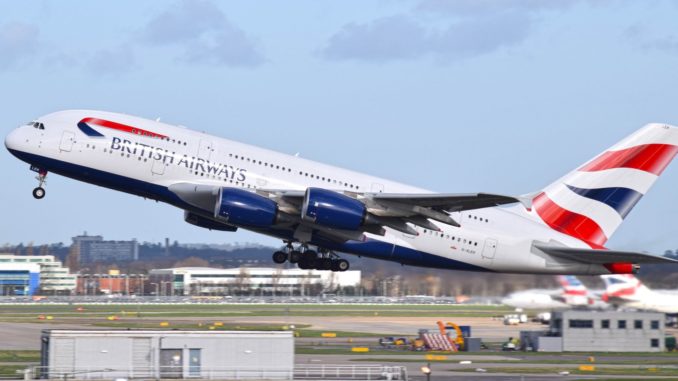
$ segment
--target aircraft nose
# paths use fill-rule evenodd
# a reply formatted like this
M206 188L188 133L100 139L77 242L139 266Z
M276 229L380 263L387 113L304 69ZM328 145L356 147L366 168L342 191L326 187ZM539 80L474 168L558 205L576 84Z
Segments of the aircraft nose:
M14 129L6 136L5 141L5 145L8 150L16 150L19 146L20 142L19 129Z
M18 150L21 146L21 128L17 128L13 130L6 136L5 137L5 146L9 151Z

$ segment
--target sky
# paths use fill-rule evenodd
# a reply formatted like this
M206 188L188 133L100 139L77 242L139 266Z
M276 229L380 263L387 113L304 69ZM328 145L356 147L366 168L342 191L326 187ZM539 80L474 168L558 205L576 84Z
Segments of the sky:
M76 108L100 109L152 118L260 146L446 193L479 192L522 194L537 191L649 122L678 123L678 1L582 0L415 0L297 1L293 2L135 1L29 1L0 3L0 130L3 136L20 124L53 111ZM186 224L179 209L50 174L45 199L37 201L30 195L37 182L27 166L2 149L0 159L4 180L0 190L0 244L70 242L70 237L85 231L108 238L160 242L166 237L181 242L252 242L277 245L277 240L242 231L234 233L212 232ZM678 249L678 164L672 164L608 243L608 247L661 253L666 249Z

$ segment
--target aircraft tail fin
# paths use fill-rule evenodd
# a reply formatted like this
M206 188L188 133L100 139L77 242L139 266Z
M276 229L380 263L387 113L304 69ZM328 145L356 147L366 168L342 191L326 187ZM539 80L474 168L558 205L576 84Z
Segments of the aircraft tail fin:
M651 291L636 277L630 274L613 274L611 275L601 275L601 277L605 283L606 289L602 299L605 301L612 301L616 299L627 300L640 300Z
M584 241L592 248L601 248L617 229L634 206L648 191L678 152L678 127L661 124L648 124L586 163L543 189L533 200L533 210L550 228Z
M589 298L587 287L576 277L569 275L568 276L560 275L557 278L563 289L562 297L565 303L569 305L586 305L591 303L593 299Z

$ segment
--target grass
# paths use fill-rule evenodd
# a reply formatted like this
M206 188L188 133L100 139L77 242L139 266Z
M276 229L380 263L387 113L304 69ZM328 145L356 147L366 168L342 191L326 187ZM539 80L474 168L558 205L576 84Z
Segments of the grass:
M339 304L323 305L301 304L296 305L274 304L216 304L158 305L125 304L117 305L87 305L83 304L63 305L33 304L31 305L3 305L3 310L0 315L0 319L25 318L42 314L65 318L81 318L91 316L115 314L144 317L212 317L225 315L230 316L336 316L340 314L344 316L431 317L491 317L510 312L510 308L500 306L470 305L369 305ZM75 311L79 306L85 308L83 312Z
M40 351L28 350L0 350L0 362L40 362Z
M493 367L485 366L484 369L489 373L533 374L556 374L563 371L567 371L571 374L580 375L627 375L650 376L678 376L678 369L672 368L656 368L646 367L640 368L618 367L596 367L596 371L581 371L577 368L567 366L561 367ZM457 369L448 369L452 372L465 372L474 371L474 368Z
M4 378L8 378L10 377L12 378L23 379L23 376L20 376L17 372L18 370L22 370L26 368L25 366L17 365L0 365L0 377Z

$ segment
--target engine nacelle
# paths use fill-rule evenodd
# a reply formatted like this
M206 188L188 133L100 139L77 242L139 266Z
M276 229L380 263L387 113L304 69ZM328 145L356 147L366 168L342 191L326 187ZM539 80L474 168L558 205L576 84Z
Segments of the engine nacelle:
M302 219L330 228L346 230L357 230L364 224L367 214L367 209L365 205L358 200L336 192L320 188L307 188L302 208Z
M220 188L214 212L215 218L234 225L257 227L269 227L275 223L278 212L278 207L276 202L267 198L251 192L235 188Z
M237 227L227 224L189 212L186 211L184 214L184 220L188 223L198 227L205 228L211 230L228 231L232 232L237 231Z
M611 263L607 264L604 264L604 267L609 270L613 274L635 274L640 270L640 265L636 264L628 263Z

